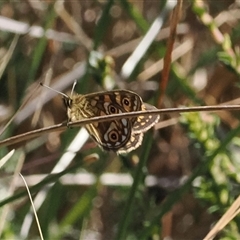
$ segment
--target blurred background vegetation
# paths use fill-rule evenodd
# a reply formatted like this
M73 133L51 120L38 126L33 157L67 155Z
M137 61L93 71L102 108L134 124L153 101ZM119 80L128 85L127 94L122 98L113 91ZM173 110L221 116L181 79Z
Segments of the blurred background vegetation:
M119 0L85 1L81 0L59 1L0 1L0 131L15 113L13 120L2 134L0 140L16 135L67 121L66 111L61 96L39 86L40 81L64 93L70 93L73 81L78 80L76 92L83 94L116 88L132 90L139 94L144 100L161 108L202 105L217 105L223 103L240 103L239 77L240 3L236 0L189 1L184 0L177 26L172 55L172 60L168 82L162 72L164 55L169 49L168 43L175 1L148 0L136 1ZM0 159L12 150L16 149L12 157L0 170L0 239L39 239L40 237L31 209L31 205L23 183L18 174L23 173L33 196L43 234L45 239L162 239L168 237L175 239L202 239L209 231L212 225L223 215L239 194L240 146L239 112L222 111L217 113L162 114L160 123L146 134L142 145L136 150L123 156L101 151L82 129L76 128L45 134L35 139L0 148ZM235 217L219 235L221 239L239 239L239 218ZM135 57L129 58L134 51Z

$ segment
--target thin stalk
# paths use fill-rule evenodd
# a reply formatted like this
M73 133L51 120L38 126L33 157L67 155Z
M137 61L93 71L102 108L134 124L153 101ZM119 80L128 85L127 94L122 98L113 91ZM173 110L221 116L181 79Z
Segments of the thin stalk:
M95 117L87 119L83 119L78 121L73 122L69 122L68 125L66 123L62 123L44 128L39 129L28 132L0 141L0 147L12 145L17 143L31 139L42 135L48 133L55 131L62 131L67 129L67 127L76 127L83 126L87 124L91 124L97 122L102 122L121 119L123 118L129 118L141 116L146 115L153 115L164 114L169 113L167 114L177 113L192 112L223 111L223 110L227 111L231 111L240 110L240 105L218 105L216 106L206 106L188 107L176 108L158 109L142 111L130 112L125 113L108 115Z

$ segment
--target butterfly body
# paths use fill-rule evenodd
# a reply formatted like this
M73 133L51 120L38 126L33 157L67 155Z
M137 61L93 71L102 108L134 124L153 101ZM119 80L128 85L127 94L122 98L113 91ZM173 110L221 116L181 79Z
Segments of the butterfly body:
M112 91L108 91L89 94L84 95L74 94L67 99L65 99L69 121L73 122L84 119L98 116L102 116L114 114L119 114L127 112L142 111L150 109L155 109L155 107L151 105L143 103L143 102L140 96L133 92L125 90L114 90ZM105 150L111 151L110 150L120 153L124 153L132 151L141 145L144 132L151 128L159 120L159 116L149 115L151 116L142 116L130 118L131 119L125 118L114 120L89 124L85 126L91 136L98 144L101 147Z

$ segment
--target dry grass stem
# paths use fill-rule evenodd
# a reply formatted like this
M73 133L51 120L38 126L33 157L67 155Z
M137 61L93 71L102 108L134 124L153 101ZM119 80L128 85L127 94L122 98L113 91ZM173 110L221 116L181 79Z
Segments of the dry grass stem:
M216 106L206 106L188 107L160 109L152 110L140 111L123 113L119 114L115 114L102 116L85 119L74 122L69 122L68 127L77 127L82 126L96 122L102 122L124 118L130 118L139 116L144 115L151 115L179 113L190 112L201 112L212 111L210 112L219 111L224 111L222 110L231 111L235 111L240 109L240 105L218 105ZM17 143L31 139L42 135L48 133L55 131L62 131L68 129L66 124L62 123L59 124L35 130L25 133L0 141L0 147L12 145Z

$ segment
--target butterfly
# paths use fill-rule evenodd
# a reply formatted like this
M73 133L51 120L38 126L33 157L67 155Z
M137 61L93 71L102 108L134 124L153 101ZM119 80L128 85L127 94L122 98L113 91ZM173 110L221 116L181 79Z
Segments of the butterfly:
M139 95L131 91L125 90L114 90L110 91L106 91L82 95L73 93L69 96L65 94L61 93L64 97L64 101L67 108L68 121L73 122L99 116L105 116L113 114L118 114L130 112L152 110L157 108L149 104L144 103ZM137 148L142 144L143 134L157 123L159 119L159 115L153 115L149 114L130 118L115 119L102 122L96 122L85 125L85 127L92 138L102 149L116 152L120 154L127 153Z

